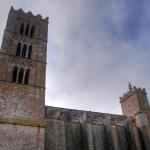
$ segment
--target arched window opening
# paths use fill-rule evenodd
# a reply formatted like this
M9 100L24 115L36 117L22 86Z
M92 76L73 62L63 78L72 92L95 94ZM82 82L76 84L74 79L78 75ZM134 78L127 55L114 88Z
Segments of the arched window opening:
M13 71L12 82L16 82L17 78L17 76L18 68L16 67L14 67Z
M25 35L28 35L29 33L29 29L30 27L28 23L25 30Z
M24 84L28 84L29 76L30 72L29 68L26 72L25 77Z
M35 27L36 26L32 25L30 33L30 37L33 37L35 29Z
M22 58L25 58L27 49L27 45L25 43L23 46L22 54Z
M24 32L24 23L21 23L20 32L20 34L23 34Z
M29 46L28 55L28 59L31 59L32 51L32 46L33 45Z
M16 56L20 57L18 56L20 56L21 48L21 43L18 43L17 45Z
M18 81L18 83L23 83L23 77L24 71L22 67L19 72Z

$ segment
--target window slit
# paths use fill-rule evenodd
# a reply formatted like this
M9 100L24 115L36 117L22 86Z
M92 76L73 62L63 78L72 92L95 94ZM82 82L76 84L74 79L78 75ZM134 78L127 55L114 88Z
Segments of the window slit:
M32 51L32 46L33 45L29 46L28 55L28 59L31 59Z
M17 78L17 76L18 68L16 67L14 67L12 79L12 82L16 82Z
M22 54L22 58L25 58L27 49L27 45L25 43L23 46Z
M32 25L30 33L30 37L33 37L35 29L35 27L36 26Z
M29 68L26 72L24 82L26 84L28 84L29 76L30 72Z
M16 56L18 56L19 58L21 51L21 43L18 43L17 45Z
M19 72L18 81L18 83L23 83L23 77L24 71L22 67Z
M20 32L20 34L23 34L24 32L24 23L21 23Z
M25 35L28 35L29 33L29 29L30 27L28 23L25 30Z

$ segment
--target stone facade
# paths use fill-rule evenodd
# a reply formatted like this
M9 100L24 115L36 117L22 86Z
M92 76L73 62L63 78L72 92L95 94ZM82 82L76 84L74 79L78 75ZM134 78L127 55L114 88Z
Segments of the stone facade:
M134 150L140 147L136 145L136 141L138 143L135 139L136 133L138 132L134 122L133 118L128 119L126 116L100 113L88 111L75 110L60 108L56 108L48 106L46 108L46 119L47 121L45 141L46 150L102 150ZM141 148L141 144L139 142L140 146Z
M0 131L0 150L78 150L150 150L150 108L145 89L133 87L129 84L129 89L120 99L123 112L123 115L118 115L101 113L88 111L76 110L46 106L45 105L45 76L46 68L47 46L48 18L43 19L40 14L35 16L30 12L25 13L22 9L16 10L12 7L11 8L8 17L6 28L4 32L3 40L0 53Z
M40 15L35 16L30 12L26 13L21 10L16 10L11 6L3 38L0 54L0 114L0 149L23 150L44 149L45 111L45 84L46 62L47 44L48 22L48 18L43 19Z
M44 148L44 128L37 127L25 126L20 125L6 124L0 124L0 150L43 150Z
M124 115L118 115L101 113L88 111L76 110L46 106L45 112L46 121L47 123L45 131L45 149L48 150L108 150L150 150L150 119L149 121L150 108L147 97L146 90L129 85L128 91L121 97L120 97L122 109Z

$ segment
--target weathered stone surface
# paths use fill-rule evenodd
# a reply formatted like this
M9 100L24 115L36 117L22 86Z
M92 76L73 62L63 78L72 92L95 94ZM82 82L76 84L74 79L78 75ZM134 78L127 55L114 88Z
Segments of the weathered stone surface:
M114 115L101 113L84 111L79 110L75 110L46 106L46 117L47 123L45 137L46 144L45 147L48 150L52 149L53 150L136 150L135 144L134 137L131 136L131 129L128 127L132 127L134 124L124 116L118 115Z
M142 146L141 146L138 145L137 142L139 139L135 137L135 142L137 146L138 149L140 149L140 146L143 149L149 150L150 148L150 109L149 102L147 96L146 90L139 87L138 89L136 86L131 86L133 85L129 84L129 88L127 92L120 98L121 102L122 110L124 115L135 118L136 126L138 130L138 133L140 136L140 140L142 144ZM136 132L133 132L135 136Z
M55 120L51 121L53 120L49 120L47 123L47 125L45 131L45 149L48 150L65 150L66 148L65 133L65 125L63 121Z
M0 124L0 150L44 150L44 128L34 127L27 126L23 126L7 124Z
M45 90L41 88L37 88L30 86L26 85L22 85L14 83L9 83L2 81L0 81L0 117L5 118L13 118L28 119L39 120L43 120L44 116L44 112L45 108L44 106L45 104L43 98Z

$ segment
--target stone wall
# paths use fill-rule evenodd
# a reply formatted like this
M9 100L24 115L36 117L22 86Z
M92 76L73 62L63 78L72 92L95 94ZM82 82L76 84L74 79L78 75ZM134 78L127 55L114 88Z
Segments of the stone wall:
M127 117L120 115L115 115L99 113L86 111L74 110L68 109L58 108L47 106L46 108L46 112L47 126L45 132L45 149L48 150L142 150L138 130L135 126L135 121L134 123L132 119L125 118Z
M44 128L36 127L15 125L9 124L0 124L0 150L44 150Z
M44 99L45 89L32 87L33 86L19 84L6 82L7 81L0 81L0 118L12 118L30 120L42 120L44 119L45 103Z

